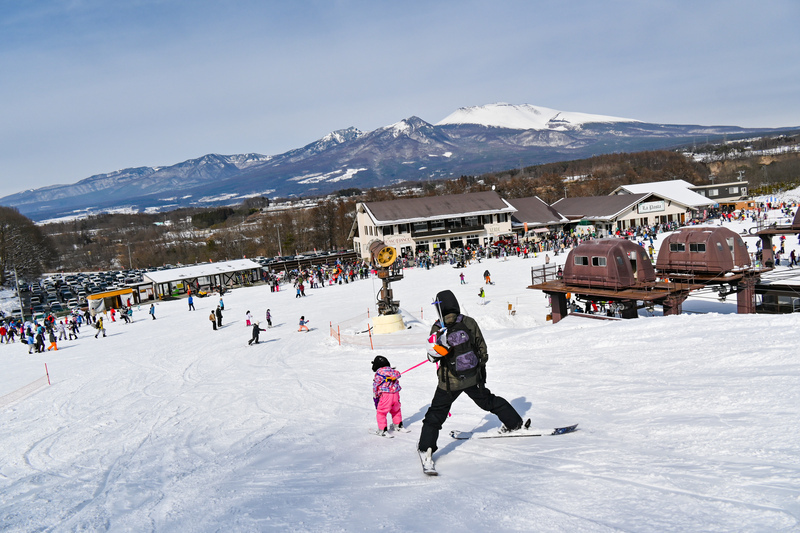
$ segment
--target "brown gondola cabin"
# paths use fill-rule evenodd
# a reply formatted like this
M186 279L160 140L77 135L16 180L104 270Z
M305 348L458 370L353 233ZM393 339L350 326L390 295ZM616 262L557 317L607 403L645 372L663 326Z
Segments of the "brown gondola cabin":
M615 238L606 238L584 242L571 251L564 266L563 279L567 285L583 286L618 290L639 287L655 281L656 277L655 270L644 248L630 240Z
M721 227L685 227L668 236L661 245L657 258L656 267L659 272L674 273L718 274L750 268L751 262L747 248L741 236L727 228Z

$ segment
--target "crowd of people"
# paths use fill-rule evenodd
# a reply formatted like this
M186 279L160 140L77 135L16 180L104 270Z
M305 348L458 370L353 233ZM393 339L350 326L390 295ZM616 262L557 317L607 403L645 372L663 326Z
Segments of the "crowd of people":
M95 338L107 336L103 321L104 319L116 322L118 318L126 323L132 322L133 307L124 305L118 309L114 308L98 313L94 310L75 310L64 316L58 317L51 313L41 317L36 317L26 320L18 317L6 316L0 317L0 343L10 344L18 342L28 346L29 353L40 353L51 350L58 351L58 342L78 340L81 328L85 325L96 329ZM45 338L49 344L45 349Z
M527 258L545 254L545 264L549 264L552 258L565 253L582 242L600 236L590 232L582 233L571 231L553 231L537 234L534 238L515 241L497 241L488 246L469 245L462 247L436 249L432 252L421 249L414 253L406 250L398 256L404 268L418 267L428 269L443 265L461 267L490 258L507 259L511 257ZM29 353L58 349L58 342L77 340L81 326L87 324L96 328L96 337L106 334L102 320L93 310L76 311L59 318L51 314L41 318L27 320L11 317L0 317L0 343L13 343L18 340L29 345ZM359 259L339 260L334 264L313 266L284 271L264 270L261 280L275 293L289 286L294 287L296 299L305 297L307 288L316 289L368 279L374 270L368 261ZM672 231L680 227L676 221L667 223L621 229L614 232L614 236L633 240L648 250L648 255L654 260L654 242L660 233ZM769 210L780 209L788 221L793 215L793 204L778 206L760 205L753 209L715 215L720 221L749 220L756 222L766 220ZM115 323L117 317L126 322L132 321L133 307L129 301L118 308L103 312L105 319ZM785 235L774 248L775 264L780 264L783 257L790 267L800 264L800 257L792 250L787 256L784 249ZM226 288L219 287L220 303L210 314L209 318L215 330L222 327L223 295ZM195 310L191 291L188 295L189 310ZM155 306L151 304L148 312L155 321ZM300 318L300 330L305 330L307 320ZM754 260L758 260L761 250L757 249L753 252ZM271 324L270 309L265 319ZM485 292L481 289L480 297L485 298ZM688 221L689 224L709 221ZM465 283L462 273L460 282ZM251 327L259 322L250 322ZM248 280L248 285L255 280Z

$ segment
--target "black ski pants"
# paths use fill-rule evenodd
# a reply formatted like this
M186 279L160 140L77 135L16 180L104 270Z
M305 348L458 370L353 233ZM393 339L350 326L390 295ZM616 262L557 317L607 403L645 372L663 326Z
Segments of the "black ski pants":
M437 445L438 435L450 411L451 406L461 393L466 393L481 409L494 413L507 428L516 428L522 425L522 419L510 403L503 398L495 395L484 386L475 385L462 390L448 392L438 387L423 421L423 425L418 446L418 450L425 451L430 447L434 452L438 449Z

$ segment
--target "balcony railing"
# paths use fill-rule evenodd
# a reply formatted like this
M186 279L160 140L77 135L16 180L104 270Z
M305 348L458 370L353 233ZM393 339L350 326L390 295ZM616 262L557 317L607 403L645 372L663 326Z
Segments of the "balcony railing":
M434 230L418 231L411 230L411 234L413 238L423 238L449 235L454 235L452 236L468 233L474 233L484 231L485 227L484 225L473 225L469 226L463 225L457 228L443 228Z

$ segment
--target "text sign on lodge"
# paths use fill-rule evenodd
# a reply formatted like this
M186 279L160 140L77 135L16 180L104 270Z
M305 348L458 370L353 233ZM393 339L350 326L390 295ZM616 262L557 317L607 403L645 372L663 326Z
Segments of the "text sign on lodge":
M658 212L665 211L665 200L660 201L646 202L638 204L638 213L640 214Z

